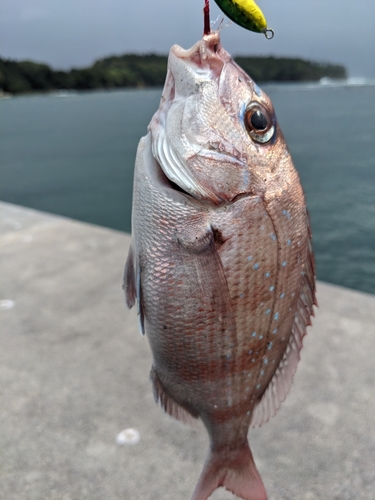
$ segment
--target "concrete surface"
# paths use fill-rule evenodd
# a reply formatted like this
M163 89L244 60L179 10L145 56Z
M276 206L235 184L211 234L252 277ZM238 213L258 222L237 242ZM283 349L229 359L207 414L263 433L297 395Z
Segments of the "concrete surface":
M125 309L121 286L123 269L130 237L125 234L7 204L0 203L0 248L0 329L0 500L53 500L113 499L136 500L189 500L201 469L208 447L204 429L194 430L173 421L154 404L149 379L151 359L147 341L138 334L135 314ZM269 500L346 500L375 499L375 297L319 282L318 293L320 308L305 343L299 368L290 395L275 418L249 435L254 455L269 494ZM116 445L117 434L125 428L135 428L141 435L137 445ZM211 498L217 500L232 499L233 495L220 489Z

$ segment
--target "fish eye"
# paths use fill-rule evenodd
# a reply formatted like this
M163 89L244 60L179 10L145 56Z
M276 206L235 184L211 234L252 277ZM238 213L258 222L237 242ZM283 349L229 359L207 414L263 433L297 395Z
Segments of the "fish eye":
M245 125L248 132L251 138L256 142L263 144L269 141L273 137L275 130L274 124L272 119L267 111L260 104L256 103L251 103L247 108L245 114Z
M267 117L259 110L255 110L257 111L253 112L250 118L250 122L252 127L256 130L262 131L266 129L268 124L267 119Z

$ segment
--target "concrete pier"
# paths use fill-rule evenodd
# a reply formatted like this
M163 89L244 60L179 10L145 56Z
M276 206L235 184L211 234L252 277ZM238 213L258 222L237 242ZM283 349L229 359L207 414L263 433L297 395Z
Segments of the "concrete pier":
M208 444L204 428L194 430L174 421L155 405L149 380L151 357L147 341L138 334L136 314L126 309L121 288L123 269L130 239L126 234L0 202L0 500L189 500L205 458ZM326 284L318 283L319 309L305 342L301 360L291 392L276 417L260 428L250 431L249 438L255 459L269 494L269 500L375 500L375 296ZM138 431L140 439L136 444L116 444L116 436L127 427ZM235 496L219 489L211 498L215 500L230 500Z

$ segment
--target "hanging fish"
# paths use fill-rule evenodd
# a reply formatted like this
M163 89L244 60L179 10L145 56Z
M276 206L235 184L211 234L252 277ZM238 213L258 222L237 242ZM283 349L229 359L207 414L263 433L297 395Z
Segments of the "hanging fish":
M265 34L266 38L271 39L274 35L273 29L267 28L267 21L260 7L256 4L254 0L215 0L216 3L226 16L235 23L244 28L251 31Z
M270 100L221 46L218 31L206 35L188 51L174 45L170 51L167 76L159 108L151 120L148 133L139 143L135 167L131 246L126 264L124 284L128 308L137 304L141 332L147 335L153 354L151 375L155 398L170 415L185 422L201 419L209 434L210 450L192 500L206 500L217 487L223 486L245 500L266 500L266 492L254 462L247 438L249 426L258 426L273 416L288 393L298 361L303 338L315 303L315 278L310 228L302 188Z

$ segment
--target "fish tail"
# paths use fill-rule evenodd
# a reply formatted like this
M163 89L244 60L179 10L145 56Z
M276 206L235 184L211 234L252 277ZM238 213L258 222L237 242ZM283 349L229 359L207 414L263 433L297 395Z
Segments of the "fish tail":
M210 451L191 500L207 500L216 488L223 487L244 500L267 500L267 494L259 473L255 465L248 443L246 442L240 447L234 450Z

